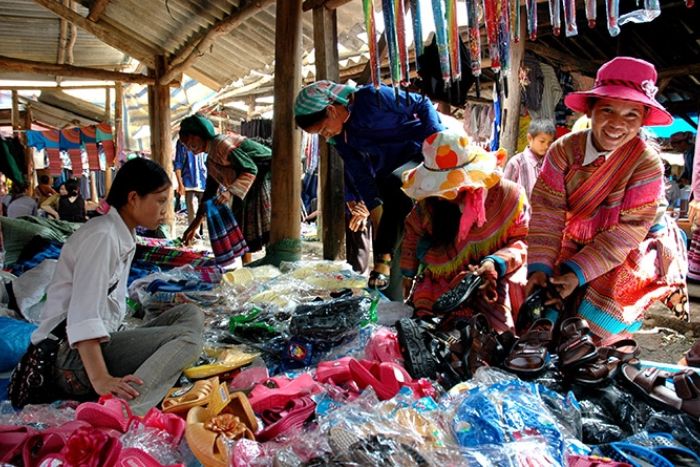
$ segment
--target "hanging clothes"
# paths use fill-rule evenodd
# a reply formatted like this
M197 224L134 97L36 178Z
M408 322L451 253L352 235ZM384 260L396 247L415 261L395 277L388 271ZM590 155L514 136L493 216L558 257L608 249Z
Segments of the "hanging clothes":
M539 109L528 109L533 119L538 119L555 120L555 108L562 98L563 92L559 83L559 79L556 72L553 67L547 64L541 63L539 64L543 77L543 87Z
M521 93L521 104L527 108L530 112L539 110L541 106L542 95L544 88L544 74L539 62L533 54L526 53L522 63L527 72L528 83Z
M4 173L9 179L16 183L24 183L26 179L25 175L27 171L26 161L24 155L24 148L17 136L9 138L0 138L0 172Z

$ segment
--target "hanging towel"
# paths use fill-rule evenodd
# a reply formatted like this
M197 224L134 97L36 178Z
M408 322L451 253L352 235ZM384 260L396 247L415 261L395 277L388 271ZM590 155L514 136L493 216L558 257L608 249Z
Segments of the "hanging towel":
M77 128L72 128L70 129L65 129L60 131L59 146L61 150L67 151L71 162L71 165L74 176L80 176L82 173L82 163L80 137L80 130Z
M212 249L217 263L221 266L229 265L237 258L248 252L248 247L241 231L230 207L224 204L216 204L213 199L205 201L207 217L207 225L209 232Z
M84 127L80 128L81 141L85 148L88 156L88 164L90 170L100 170L99 159L96 136L96 126L94 125Z
M59 147L60 138L58 130L41 131L49 161L49 172L51 176L60 176L62 173L62 164Z
M108 167L112 167L114 162L115 154L115 147L113 139L112 128L110 124L105 122L99 123L96 128L96 140L102 147L105 154L106 163Z

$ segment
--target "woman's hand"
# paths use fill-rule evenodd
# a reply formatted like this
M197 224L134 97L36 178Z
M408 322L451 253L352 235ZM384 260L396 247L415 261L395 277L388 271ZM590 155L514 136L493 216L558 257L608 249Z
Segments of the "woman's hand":
M571 295L574 291L579 285L579 280L575 273L570 272L559 276L554 276L549 280L555 287L559 293L560 297L564 299Z
M196 231L198 227L198 222L197 224L196 219L185 231L182 236L182 244L186 246L189 246L193 242Z
M694 200L689 203L688 212L688 217L689 223L691 227L695 226L696 222L700 223L700 203Z
M215 200L215 204L221 205L222 204L230 205L233 196L230 191L226 190L224 191L220 191L220 192Z
M93 388L98 395L112 395L126 400L130 400L139 396L139 392L130 384L142 385L144 381L133 375L127 375L120 378L108 375L93 382L92 381Z
M528 297L532 294L536 287L543 288L547 287L547 274L541 271L538 271L531 274L525 287L525 296Z
M351 201L347 203L347 205L351 214L351 218L349 222L349 227L351 231L356 232L361 231L365 231L367 224L367 220L370 214L369 210L367 210L366 205L361 201L357 202L355 201Z
M482 283L479 288L482 296L487 303L494 303L498 300L497 285L498 273L496 269L494 261L489 259L482 262L475 272L481 277Z

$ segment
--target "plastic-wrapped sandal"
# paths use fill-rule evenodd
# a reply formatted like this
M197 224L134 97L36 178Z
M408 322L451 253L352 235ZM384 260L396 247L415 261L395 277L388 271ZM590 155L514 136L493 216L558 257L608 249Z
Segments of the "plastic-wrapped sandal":
M659 454L648 448L631 443L621 442L614 442L607 445L603 445L598 448L606 455L615 460L628 463L634 467L645 467L649 466L660 467L675 467L672 463Z
M382 291L386 290L390 284L390 276L374 270L370 272L368 280L368 288L377 290Z
M402 354L404 358L404 365L412 377L417 378L433 378L437 371L438 363L426 344L426 339L429 339L424 329L415 321L409 318L404 318L396 322L398 338Z
M101 398L99 402L85 402L81 404L76 408L75 419L90 423L93 427L100 428L113 429L123 433L127 431L130 424L135 418L128 403L120 398L112 397L110 398Z
M598 356L597 349L590 336L590 329L586 320L576 317L565 319L561 324L560 329L560 340L557 348L557 352L559 356L559 368L565 371L595 360Z
M542 371L546 366L549 361L549 355L547 347L552 338L553 324L549 319L541 318L533 323L529 330L520 338L513 348L510 354L505 359L503 366L507 369L522 375L535 375Z
M202 464L211 467L226 467L230 465L227 441L231 441L242 438L254 440L255 436L247 425L233 414L225 413L211 417L205 408L198 406L190 409L187 415L187 425L185 435L187 443L195 456Z
M641 369L631 364L624 364L621 370L625 379L640 392L652 400L687 413L697 419L700 418L700 375L691 370L686 370L675 374L652 367ZM675 389L671 389L666 386L666 381L672 379Z
M170 413L170 412L177 413L185 412L193 407L204 405L208 403L212 391L219 387L219 380L217 376L209 379L197 381L191 386L187 386L179 388L174 388L169 391L163 400L162 407L163 412Z

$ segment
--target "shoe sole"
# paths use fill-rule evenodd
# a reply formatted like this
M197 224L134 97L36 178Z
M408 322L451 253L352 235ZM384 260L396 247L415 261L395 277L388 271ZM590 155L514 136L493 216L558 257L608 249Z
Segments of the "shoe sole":
M481 277L475 274L469 274L462 279L455 288L444 293L433 303L433 311L437 313L447 313L457 308L469 299L482 283Z
M396 322L399 343L404 359L404 364L406 369L413 378L431 378L435 376L437 372L437 363L424 344L423 336L423 332L415 322L408 318L404 318Z

